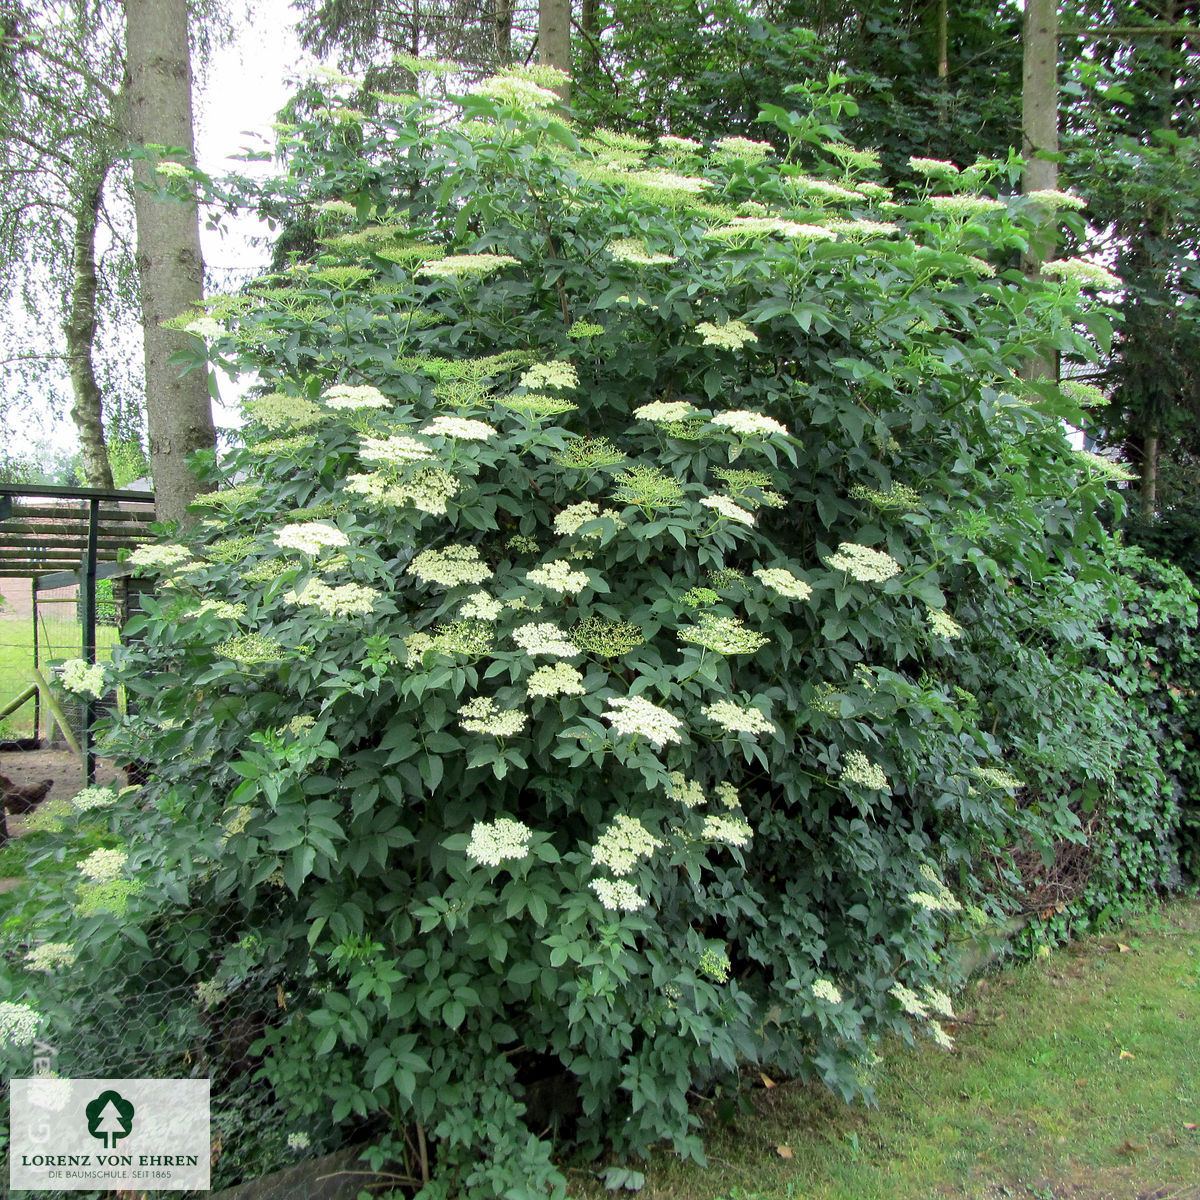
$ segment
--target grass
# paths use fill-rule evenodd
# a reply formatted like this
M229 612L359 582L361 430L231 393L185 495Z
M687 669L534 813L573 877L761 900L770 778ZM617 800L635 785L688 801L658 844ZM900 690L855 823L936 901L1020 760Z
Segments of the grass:
M1044 960L980 978L957 1000L956 1052L895 1046L886 1054L876 1110L848 1109L818 1089L788 1083L753 1090L750 1111L724 1123L707 1113L708 1170L661 1155L648 1164L641 1200L1132 1200L1200 1200L1200 903L1178 900L1141 917L1113 936L1072 944ZM586 1181L571 1189L576 1200L594 1200L609 1193Z
M0 622L0 707L21 693L32 682L33 654L33 623L27 618L2 618ZM50 619L39 621L39 655L42 663L80 656L82 652L81 627L75 620ZM31 701L0 722L0 738L32 735L33 706ZM97 657L101 662L110 657L112 649L119 641L115 626L97 626Z

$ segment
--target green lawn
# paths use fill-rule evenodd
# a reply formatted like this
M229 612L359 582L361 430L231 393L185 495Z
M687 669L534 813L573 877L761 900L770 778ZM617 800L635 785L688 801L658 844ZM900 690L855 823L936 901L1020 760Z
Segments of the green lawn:
M33 628L29 619L0 618L0 707L26 689L32 681L33 653ZM55 619L39 622L40 659L44 663L82 656L81 627L76 621ZM29 703L0 722L0 737L27 736L32 733L33 705ZM114 626L98 626L97 631L97 658L102 661L108 659L119 638Z
M955 1052L895 1047L887 1054L877 1110L848 1109L817 1089L791 1084L755 1088L751 1111L722 1123L711 1110L707 1116L708 1171L663 1155L649 1164L642 1200L1075 1200L1132 1200L1144 1196L1200 1200L1200 903L1167 904L1113 935L1069 946L1043 961L980 978L959 999ZM577 1175L576 1200L595 1200L607 1194Z

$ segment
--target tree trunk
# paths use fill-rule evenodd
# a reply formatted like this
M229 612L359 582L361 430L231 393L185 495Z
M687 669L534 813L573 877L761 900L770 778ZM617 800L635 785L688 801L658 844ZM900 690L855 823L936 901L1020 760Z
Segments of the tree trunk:
M161 521L185 521L187 504L201 488L186 461L196 451L215 448L215 435L205 370L194 370L185 375L167 360L175 353L189 348L189 335L162 328L161 322L183 313L203 299L203 265L199 241L198 213L195 204L155 198L157 183L145 160L134 161L138 272L141 289L150 462L156 497L156 514ZM130 135L135 144L181 148L187 162L194 158L190 60L185 0L126 0L126 61Z
M600 35L599 18L600 0L582 0L579 27L584 39L583 52L583 67L586 72L595 72L599 67L599 39Z
M108 163L104 162L76 201L75 228L70 299L65 329L69 370L74 401L71 413L79 436L84 478L89 487L113 488L113 480L104 433L102 394L94 371L93 352L97 328L97 281L95 251L96 233Z
M1157 504L1158 463L1160 439L1157 431L1148 431L1143 440L1143 457L1139 490L1140 496L1140 510L1143 520L1148 522L1153 520Z
M510 65L512 58L512 32L515 0L494 0L495 40L497 61L500 66Z
M1022 152L1025 162L1021 188L1025 193L1057 187L1057 163L1053 157L1058 154L1058 0L1026 0L1023 39ZM1036 275L1044 261L1052 255L1057 237L1057 224L1053 209L1048 209L1041 227L1031 239L1029 248L1022 258L1022 268L1027 275ZM1031 380L1057 377L1057 365L1054 358L1039 357L1031 360L1022 371L1022 377Z
M558 69L570 76L571 70L570 27L571 19L571 0L539 0L538 53L539 62ZM570 85L568 81L557 90L564 103L569 102Z

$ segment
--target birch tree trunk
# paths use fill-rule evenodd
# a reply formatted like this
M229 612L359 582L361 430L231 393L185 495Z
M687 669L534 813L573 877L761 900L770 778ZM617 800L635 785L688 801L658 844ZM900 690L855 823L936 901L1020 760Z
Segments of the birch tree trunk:
M84 476L89 487L113 488L113 481L104 432L102 393L95 374L93 352L97 328L97 280L95 250L97 229L105 179L109 164L105 161L77 198L70 298L65 330L69 371L73 395L72 417L79 436Z
M161 322L183 313L203 298L203 265L199 241L198 211L194 204L154 198L157 185L144 159L135 162L137 245L137 261L141 292L146 370L146 397L151 471L155 487L157 516L160 520L185 521L187 504L199 492L199 483L187 466L187 458L197 451L216 447L206 372L196 369L185 375L168 358L188 346L189 335L162 328ZM194 158L191 73L185 0L126 0L126 62L130 133L135 144L180 148L187 162Z

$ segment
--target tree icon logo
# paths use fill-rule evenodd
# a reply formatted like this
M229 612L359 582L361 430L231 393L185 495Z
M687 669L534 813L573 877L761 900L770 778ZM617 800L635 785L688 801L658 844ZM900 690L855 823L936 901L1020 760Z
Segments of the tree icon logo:
M89 1133L94 1137L102 1140L106 1149L113 1149L117 1140L130 1135L135 1111L134 1105L114 1090L106 1090L85 1107Z

